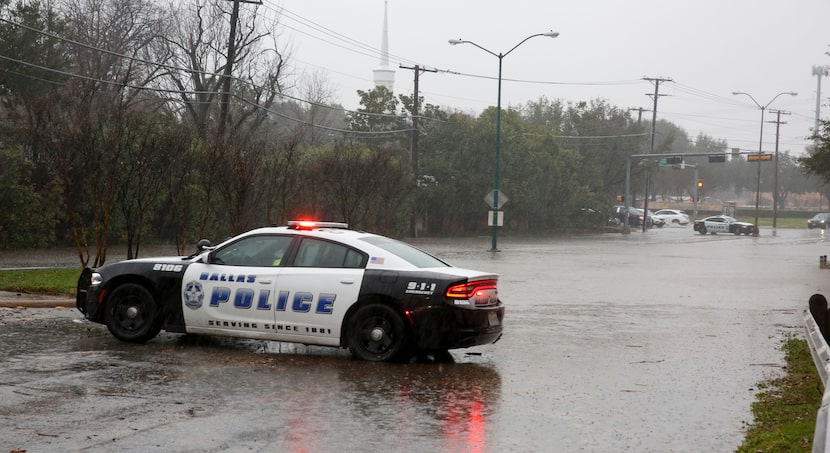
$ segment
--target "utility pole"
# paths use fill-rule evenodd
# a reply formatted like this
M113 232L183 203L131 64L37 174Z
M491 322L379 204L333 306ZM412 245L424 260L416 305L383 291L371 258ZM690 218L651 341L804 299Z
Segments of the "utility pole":
M418 65L410 67L399 65L399 68L413 70L414 72L414 86L412 119L413 125L413 133L411 143L411 159L417 178L418 162L418 146L419 128L418 124L419 118L419 77L422 72L431 72L436 73L438 69L429 69L423 68Z
M818 66L814 65L812 68L812 75L817 76L817 89L816 102L815 121L814 130L815 138L815 142L818 143L818 139L820 130L820 120L821 98L821 80L822 76L828 75L828 66Z
M630 234L630 229L629 216L630 212L629 207L632 206L630 184L631 161L629 156L626 163L626 175L624 197L624 209L625 209L623 226L622 230L624 234ZM643 112L651 111L640 107L637 108L629 108L628 111L634 110L638 111L638 118L637 122L638 126L641 124Z
M650 154L654 154L655 138L656 125L657 107L658 98L665 95L659 95L659 87L661 83L674 81L670 78L653 78L643 77L643 79L652 82L654 85L654 93L652 94L647 93L646 95L651 96L653 100L652 119L652 126L651 137ZM644 218L648 219L648 205L650 177L650 169L647 169L646 178L646 191L644 199ZM642 230L644 233L646 230L646 222L644 219Z
M640 124L642 120L643 111L644 112L649 112L652 110L645 109L641 107L637 107L639 108L629 108L626 110L630 111L635 110L633 111L638 111L638 121L637 119L638 124Z
M777 114L777 120L768 122L776 124L776 139L775 150L774 173L773 204L773 229L772 234L776 237L778 199L779 193L778 179L779 169L779 147L780 125L788 123L781 121L781 115L790 115L790 112L779 110L772 110L769 112Z
M411 141L411 162L416 186L417 186L419 173L418 156L419 120L419 77L422 72L437 72L437 69L428 69L422 68L418 65L410 67L399 65L400 69L409 69L414 71L414 85L413 104L412 119L413 131ZM410 228L412 237L417 237L416 213L413 212L410 223ZM418 207L413 206L413 210Z
M227 55L227 59L223 74L223 85L220 103L220 109L218 129L218 136L220 140L224 139L229 107L229 100L231 85L232 69L236 51L236 31L239 13L239 2L258 4L263 4L258 0L228 0L233 2L233 6L231 16Z

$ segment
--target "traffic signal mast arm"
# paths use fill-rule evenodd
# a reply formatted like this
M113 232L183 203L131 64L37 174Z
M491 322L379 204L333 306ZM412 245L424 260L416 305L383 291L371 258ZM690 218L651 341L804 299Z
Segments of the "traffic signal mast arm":
M735 155L737 154L751 156L764 156L768 153L760 153L753 151L741 151L736 153L734 151L730 153L725 152L723 153L673 153L653 154L635 154L628 156L631 158L666 158L668 163L679 163L683 162L685 157L690 157L717 156L730 154Z

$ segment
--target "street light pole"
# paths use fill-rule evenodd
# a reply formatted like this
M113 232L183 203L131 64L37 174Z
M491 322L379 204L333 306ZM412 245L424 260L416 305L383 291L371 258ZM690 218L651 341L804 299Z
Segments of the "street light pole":
M779 96L786 94L791 96L795 96L798 94L794 92L781 92L776 95L767 103L763 106L755 100L755 98L748 93L744 92L732 92L733 95L745 95L750 98L753 102L761 111L761 117L760 134L758 156L759 154L757 170L756 195L755 210L755 223L754 221L755 230L754 234L756 237L759 233L759 223L758 225L759 215L760 188L761 166L761 162L760 155L762 154L763 138L764 113L767 107L773 103Z
M498 251L497 245L498 229L499 196L500 140L501 118L501 97L502 75L502 62L505 57L525 42L534 37L543 36L554 38L558 36L558 32L551 31L546 33L540 33L528 36L506 52L497 54L481 46L474 42L460 39L451 39L447 41L452 45L465 44L470 44L498 58L499 63L498 72L498 90L496 120L496 140L494 170L493 197L493 209L491 222L492 226L492 232L491 251L494 252Z

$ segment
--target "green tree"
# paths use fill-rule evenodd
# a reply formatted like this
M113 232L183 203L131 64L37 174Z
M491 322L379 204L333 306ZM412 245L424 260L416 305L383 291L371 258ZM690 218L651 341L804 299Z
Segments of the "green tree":
M346 120L347 125L351 130L367 132L381 132L399 129L401 124L399 116L397 112L399 104L392 91L384 86L379 86L369 91L357 90L360 100L361 107L358 110L347 115Z
M778 208L787 208L789 196L793 194L802 194L810 192L820 192L821 180L814 175L804 173L804 169L799 164L799 158L790 154L789 152L780 152L778 158L778 176L777 180L778 198ZM774 162L762 162L762 191L772 193L775 189L775 166Z
M143 235L152 230L150 221L165 198L169 171L178 166L178 160L184 157L191 137L168 116L148 114L144 115L135 114L125 121L115 144L119 149L120 169L115 174L116 201L124 226L127 248L127 259L138 258Z
M52 7L52 3L43 4L37 1L26 2L16 1L13 6L7 1L0 3L0 17L3 21L0 30L0 55L5 57L0 65L0 95L9 115L18 115L22 111L16 107L23 105L30 105L67 81L67 75L60 73L70 66L70 57L66 50L65 43L57 37L66 32L68 24ZM45 71L40 68L51 68L55 71Z
M486 207L482 198L492 186L493 146L479 143L482 136L493 137L493 123L482 125L466 113L454 112L440 120L425 122L428 132L422 136L419 142L419 202L423 204L420 210L426 232L434 234L455 234L467 231L478 231L485 222Z
M323 150L317 157L313 166L309 167L309 179L316 183L308 188L322 195L322 209L316 214L325 218L334 218L344 221L353 227L370 229L376 231L398 233L405 230L406 217L398 217L407 211L399 208L407 205L411 178L406 165L401 159L383 150L375 150L356 144L339 144L330 150Z
M537 102L528 104L522 109L523 115L535 124L546 126L556 133L563 148L575 150L582 157L581 177L590 190L608 197L624 192L625 176L625 163L630 155L643 152L643 147L647 138L644 127L632 119L628 112L612 105L602 99L597 99L586 102L571 103L565 106L558 102L552 103L543 97Z
M58 207L54 201L60 198L53 184L38 193L30 182L34 164L24 158L20 149L4 148L0 151L0 204L3 208L0 212L0 246L7 248L26 248L43 247L53 244L55 225L58 219Z
M60 184L65 201L65 217L70 226L82 266L91 260L90 246L94 247L93 266L101 266L106 260L107 250L116 222L116 193L126 148L120 145L122 136L129 126L129 115L154 109L163 104L140 89L160 71L158 66L140 67L135 60L120 55L145 56L151 37L160 32L159 11L153 2L141 0L119 2L74 0L65 3L64 13L68 25L67 34L70 39L87 44L66 46L72 62L71 71L78 76L50 94L48 98L27 111L26 124L30 142L39 155L43 153L44 165ZM108 52L98 50L104 48L112 50Z
M808 173L816 176L826 183L830 183L830 121L821 120L819 130L815 132L814 137L816 142L814 147L808 149L808 155L799 159L800 166Z

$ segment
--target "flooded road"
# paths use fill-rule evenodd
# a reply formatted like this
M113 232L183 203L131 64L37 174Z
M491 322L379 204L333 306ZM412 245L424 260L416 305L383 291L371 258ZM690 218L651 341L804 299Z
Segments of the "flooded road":
M686 228L665 228L653 231L550 239L500 238L500 252L489 253L490 238L411 241L456 265L500 273L500 296L507 305L504 337L495 345L452 351L456 364L376 364L353 361L346 351L270 342L204 338L165 334L144 346L116 341L103 326L86 322L75 309L0 310L0 446L35 451L375 451L392 447L406 451L492 452L505 451L733 451L741 442L758 382L781 372L781 340L788 335L802 335L801 314L811 293L828 292L830 270L818 269L819 258L830 250L821 230L779 230L776 237L764 230L759 238L729 235L701 236Z

